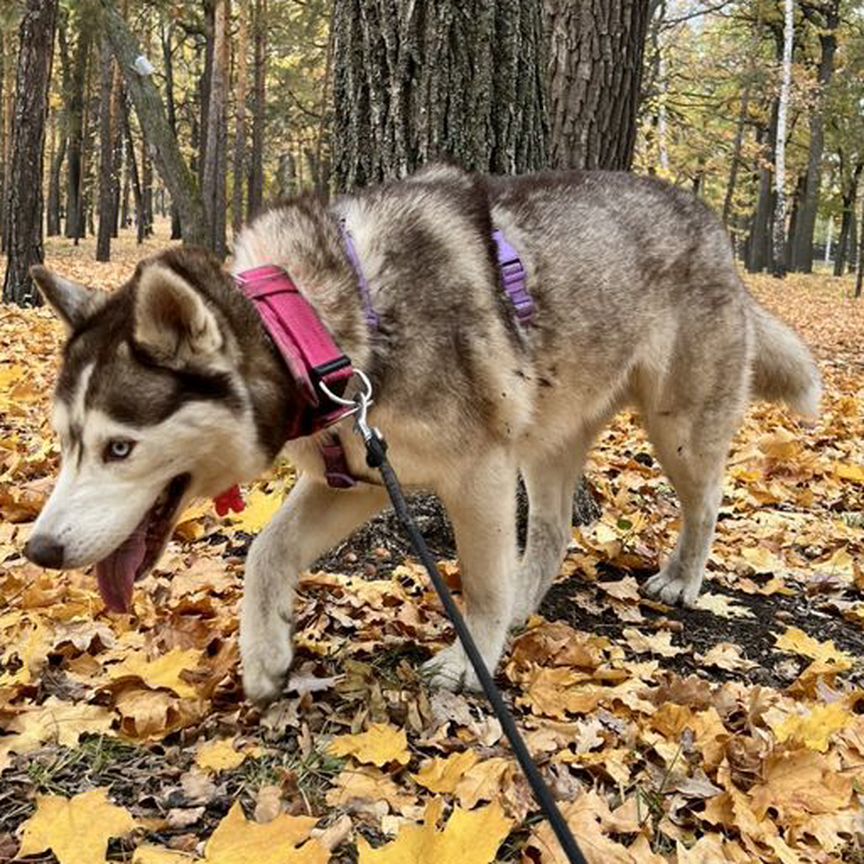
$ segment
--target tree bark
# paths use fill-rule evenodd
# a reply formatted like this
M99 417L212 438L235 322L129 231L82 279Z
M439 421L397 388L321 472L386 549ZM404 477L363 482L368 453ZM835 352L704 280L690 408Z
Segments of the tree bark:
M253 23L253 94L251 148L249 166L247 216L250 220L260 211L263 205L264 174L263 165L264 141L266 122L266 26L267 0L255 0Z
M794 0L784 0L784 48L782 66L782 80L778 105L778 114L775 153L775 201L772 240L773 262L773 275L778 278L784 278L786 271L786 262L785 235L786 225L785 156L787 115L791 90L793 42L794 38Z
M106 262L110 260L110 248L115 219L114 207L115 197L115 176L116 172L114 142L114 130L112 126L112 104L114 100L113 88L115 81L113 52L107 39L103 39L100 54L100 159L99 182L99 222L96 253L96 261Z
M545 0L551 39L549 63L551 134L550 141L550 163L557 168L628 170L631 164L636 137L636 120L640 96L645 41L649 20L649 3L645 0Z
M172 38L173 34L173 23L169 22L166 28L163 21L161 37L165 75L165 94L168 124L176 139L177 133L176 105L174 94L174 71ZM178 208L172 199L171 206L171 239L180 239L182 235L182 229Z
M841 152L840 162L842 186L841 191L842 203L841 229L835 250L834 267L834 275L839 277L844 274L847 258L850 251L854 250L854 240L851 235L853 226L860 178L864 169L864 161L858 161L852 171L847 184L843 176L844 158Z
M166 118L158 91L149 76L139 74L134 67L135 60L141 55L140 48L124 20L110 0L101 0L103 11L103 26L123 74L129 94L135 106L139 121L146 130L155 149L158 168L163 179L180 211L185 243L207 244L210 234L201 196L193 177L182 157L176 137L172 133Z
M146 217L145 217L142 191L129 115L128 108L124 105L123 121L128 170L128 179L132 192L136 215L137 243L142 244L145 236Z
M236 85L235 114L235 134L232 173L233 179L232 212L232 224L233 236L237 236L244 222L244 192L246 173L246 123L248 83L248 45L249 41L248 10L246 3L241 2L238 6L238 34L235 53Z
M27 182L11 183L8 190L6 209L8 216L6 230L7 265L3 288L3 301L25 306L41 305L41 298L29 274L31 265L44 261L42 220L43 212L42 182L45 130L57 8L57 0L27 0L19 31L19 51L16 80L15 117L10 158L10 177L26 178Z
M13 64L13 36L11 32L5 30L2 34L3 50L3 77L5 84L3 92L3 101L2 108L3 112L2 131L3 138L2 151L2 173L0 173L0 193L3 215L0 221L0 253L6 252L6 242L8 215L6 208L11 178L11 149L13 130L15 71Z
M840 0L830 0L817 4L802 1L801 6L805 16L817 26L821 53L818 74L818 89L809 116L810 140L805 188L796 225L796 232L792 245L791 268L799 272L812 273L815 224L818 210L825 132L824 128L825 92L833 76L837 46L837 31L840 21Z
M11 121L12 101L10 97L13 85L10 65L11 39L8 33L5 29L0 37L0 115L2 119L0 123L0 252L2 252L2 239L5 233L6 211L6 170L9 154L9 135L11 131Z
M862 200L861 214L859 222L861 226L858 250L857 275L856 279L855 296L856 299L862 297L862 282L864 282L864 200Z
M226 252L226 184L227 150L226 98L228 66L228 42L227 38L228 0L215 0L213 23L213 53L210 80L202 190L204 205L210 228L210 248L223 259Z
M405 175L429 160L453 160L468 169L507 174L547 165L548 126L545 99L545 58L542 8L535 0L505 0L493 4L482 1L433 0L423 4L407 0L342 0L334 5L333 24L334 99L333 176L337 188L344 189Z
M82 187L82 160L83 120L85 95L92 26L83 13L79 13L79 32L69 83L68 91L64 94L67 107L67 129L66 220L65 237L77 239L84 236L83 214L81 197Z

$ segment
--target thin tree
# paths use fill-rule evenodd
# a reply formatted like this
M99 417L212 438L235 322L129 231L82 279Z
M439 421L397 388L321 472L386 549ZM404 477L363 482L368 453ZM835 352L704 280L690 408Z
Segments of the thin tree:
M109 261L111 239L116 218L115 209L115 179L116 173L113 120L113 111L115 76L113 52L107 39L102 39L100 56L100 159L99 182L99 222L96 255L96 261Z
M202 195L210 227L210 247L223 258L226 251L226 178L227 156L226 100L229 48L227 36L228 0L215 0L213 12L213 49L210 79L203 171Z
M551 42L549 56L550 115L551 124L550 159L552 167L591 169L630 169L636 138L636 118L640 99L644 52L649 19L649 3L644 0L547 0L546 5Z
M264 174L263 165L264 141L266 122L266 71L267 65L266 46L267 0L255 0L253 22L253 89L251 151L249 161L247 214L250 219L262 208L263 202Z
M90 53L92 30L92 23L82 8L78 15L78 34L68 91L64 94L67 106L68 128L66 210L66 223L65 236L77 240L85 235L82 199L83 174L82 167L82 152L84 136L84 123L85 93Z
M248 83L248 56L249 37L248 8L246 3L242 2L238 4L238 34L235 51L236 88L235 111L235 133L232 174L233 178L232 211L232 229L235 236L240 232L244 219L244 191L246 172L246 122Z
M207 219L199 191L192 175L181 154L177 140L168 123L158 91L152 81L149 69L138 60L142 57L140 47L111 0L101 0L104 33L110 41L119 66L123 72L125 83L136 110L142 128L146 129L153 145L160 174L180 212L184 242L207 245L210 235Z
M787 116L791 92L793 43L794 37L794 0L784 0L784 45L782 65L782 77L778 107L775 158L775 203L773 233L773 276L783 278L786 272L785 228L786 216L786 196L785 185L786 181L785 160Z
M19 31L19 51L16 80L15 112L10 160L10 173L13 178L26 178L26 182L16 182L9 185L6 203L7 220L6 231L7 266L3 288L3 301L25 306L39 305L42 301L28 272L31 265L44 261L43 240L43 203L42 186L45 131L57 9L57 0L27 0Z
M802 0L801 9L806 19L816 27L820 46L820 58L817 76L818 87L809 114L810 141L805 183L799 209L795 234L791 241L792 256L790 262L792 270L808 273L812 271L815 224L819 205L823 153L825 140L825 96L833 76L838 43L837 32L840 22L840 0L828 0L816 3Z

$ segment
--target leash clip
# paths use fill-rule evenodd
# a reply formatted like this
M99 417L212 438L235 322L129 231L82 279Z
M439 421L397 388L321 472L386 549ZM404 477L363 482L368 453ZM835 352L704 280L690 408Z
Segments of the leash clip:
M353 374L359 378L362 388L351 400L334 394L323 380L319 380L318 385L321 391L334 403L350 409L343 416L354 416L357 427L364 440L368 441L373 431L368 425L367 421L369 408L374 404L372 385L367 375L361 369L353 369Z
M354 374L360 379L363 389L356 394L353 399L347 399L333 393L322 380L318 382L320 388L325 395L335 403L351 409L343 416L354 416L355 422L355 430L362 438L367 450L367 464L373 468L381 466L386 450L386 443L380 431L376 428L370 426L368 422L368 415L369 409L374 403L372 385L367 375L361 369L353 369Z

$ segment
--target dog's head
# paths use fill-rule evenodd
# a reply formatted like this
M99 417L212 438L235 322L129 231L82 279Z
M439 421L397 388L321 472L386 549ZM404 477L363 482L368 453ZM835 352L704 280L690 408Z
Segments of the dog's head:
M141 263L132 279L113 294L92 290L36 266L31 273L44 296L69 329L54 401L54 425L61 442L62 468L56 486L34 527L24 553L37 564L54 568L75 568L95 563L100 590L109 609L128 610L134 581L147 573L157 561L185 504L194 496L212 497L260 472L266 464L257 437L248 388L240 374L241 352L228 311L217 302L235 289L217 261L206 253L184 249L167 252Z

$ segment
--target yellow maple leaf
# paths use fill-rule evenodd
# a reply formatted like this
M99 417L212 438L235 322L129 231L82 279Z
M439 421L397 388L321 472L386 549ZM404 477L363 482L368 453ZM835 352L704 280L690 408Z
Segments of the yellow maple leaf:
M838 670L849 670L852 665L852 658L844 652L837 649L833 641L820 642L797 627L790 627L776 639L776 646L779 650L800 655L820 662L836 664Z
M260 489L255 489L247 496L245 509L240 513L231 516L233 527L237 530L252 534L258 533L262 528L268 524L279 509L284 499L283 491L268 493Z
M139 678L149 687L153 689L164 688L172 691L182 698L195 698L197 694L196 688L180 677L182 671L197 668L202 652L192 649L186 650L175 649L150 661L142 651L136 652L121 663L109 668L108 675L113 681L125 678Z
M216 773L233 769L240 766L248 757L255 755L255 749L237 750L233 739L219 739L210 741L206 741L198 747L195 759L196 764L204 770ZM256 749L260 752L260 748Z
M36 812L24 825L22 841L18 856L22 857L45 852L50 849L62 864L93 864L104 862L109 838L125 836L136 827L136 822L126 809L111 804L107 797L107 790L100 788L77 795L70 799L60 796L37 796Z
M247 820L239 802L235 802L226 816L214 831L205 846L205 863L210 864L327 864L331 854L315 840L308 840L312 829L318 820L314 817L294 816L284 813L264 825Z
M387 775L376 768L367 766L362 768L355 767L341 772L334 780L333 787L327 792L326 801L330 807L354 807L359 803L377 804L382 801L392 812L405 814L412 811L417 806L417 799L403 790Z
M332 741L329 748L329 754L336 756L353 756L358 762L373 764L379 767L394 761L402 765L407 764L410 758L407 746L407 737L404 729L398 729L388 724L372 724L366 732L350 735L339 736Z
M423 767L419 773L411 775L415 782L436 794L448 794L453 792L466 772L477 763L479 757L472 751L466 751L459 753L454 753L445 759L439 758L432 759Z
M773 726L766 714L766 721L773 730L779 744L791 741L801 744L810 749L822 753L827 752L834 734L850 725L857 718L841 703L837 702L829 705L817 706L807 713L788 715L780 722Z
M362 836L358 841L359 864L446 864L489 864L494 860L499 847L515 823L504 815L502 808L496 803L470 811L455 807L450 818L441 830L436 827L443 810L443 799L434 799L427 807L423 824L404 826L394 841L374 850Z
M739 617L742 618L750 618L754 617L752 612L744 606L735 603L726 596L708 592L699 596L693 607L701 610L708 611L717 616L725 618Z
M842 463L838 462L834 464L834 470L837 477L857 483L864 484L864 466L857 464Z
M55 742L68 747L74 747L82 733L103 733L109 730L114 719L114 713L100 706L63 702L55 697L51 697L40 706L19 714L9 723L6 731L20 734L0 737L0 766L5 766L9 752L23 754L31 751L46 742Z
M665 657L671 657L686 653L688 649L672 645L671 641L673 634L668 631L658 631L652 634L646 634L635 628L625 628L622 635L630 648L637 654L649 653Z

